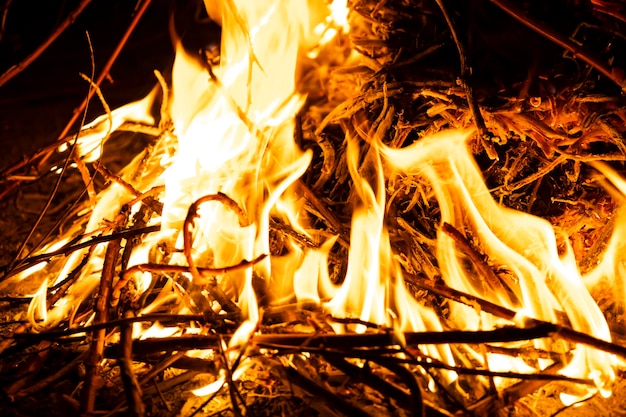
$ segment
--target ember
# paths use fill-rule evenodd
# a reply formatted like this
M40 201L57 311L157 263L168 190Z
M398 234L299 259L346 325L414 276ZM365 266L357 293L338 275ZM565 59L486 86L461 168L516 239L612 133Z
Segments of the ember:
M195 2L195 17L220 24L221 39L192 51L177 32L176 17L170 26L176 54L170 75L155 71L156 87L141 100L110 110L100 86L108 74L84 76L90 94L57 142L2 171L4 199L31 181L55 180L50 197L29 234L2 271L0 283L6 319L1 340L3 407L15 413L39 414L36 398L46 392L62 414L68 407L84 415L189 415L515 415L576 413L574 407L587 402L590 416L618 404L626 353L622 323L625 296L623 246L626 182L623 178L625 116L622 90L626 82L615 53L624 41L626 19L619 3L591 1L586 19L579 4L568 18L580 25L565 36L550 23L551 6L545 11L522 10L511 0L476 1L471 11L450 8L441 0L422 2L236 0ZM80 179L80 195L56 224L47 213L65 178ZM511 29L482 27L497 16L530 40L516 55L498 50L494 36L511 37ZM143 134L146 145L117 170L121 148L131 141L128 131ZM75 123L94 96L102 102L105 113L77 129ZM528 75L499 71L492 53L529 68ZM33 244L33 234L46 223L55 232ZM145 0L138 8L128 35L151 2ZM16 66L0 77L0 86L20 71ZM597 58L586 46L602 44L604 55ZM463 33L482 38L489 51ZM74 13L79 15L89 2L82 1Z

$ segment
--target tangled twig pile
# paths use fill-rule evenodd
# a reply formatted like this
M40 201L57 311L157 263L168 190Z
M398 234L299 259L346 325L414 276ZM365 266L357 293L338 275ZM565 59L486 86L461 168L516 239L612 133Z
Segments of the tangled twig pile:
M370 175L367 154L376 141L398 150L441 130L474 128L471 146L493 197L504 206L550 220L559 234L561 252L569 244L583 273L597 264L614 227L614 209L620 198L592 167L595 161L613 162L618 170L626 157L623 61L617 54L626 42L626 17L618 1L558 2L522 9L513 1L476 0L455 8L443 1L360 1L351 2L353 31L319 50L326 62L321 68L312 60L303 62L300 92L308 95L294 132L299 147L313 151L313 162L295 187L312 219L307 236L276 217L270 218L270 253L233 265L201 267L194 262L192 233L200 205L214 201L234 212L243 228L249 221L244 210L226 194L210 194L193 202L182 225L184 266L168 264L176 249L172 242L162 241L147 263L129 266L131 252L161 227L149 222L163 210L162 187L141 191L124 175L111 169L129 131L142 134L148 146L132 177L156 170L152 160L169 152L167 138L175 135L169 114L167 82L159 76L162 106L156 122L126 122L107 133L108 115L83 133L104 132L108 140L100 161L88 165L74 154L80 142L58 153L59 141L3 171L3 198L32 178L51 180L51 166L65 166L51 193L55 196L63 175L73 179L75 202L59 222L49 222L48 203L13 261L3 267L3 306L12 317L2 326L3 406L17 414L30 412L44 393L52 399L61 416L69 407L87 414L106 409L107 415L273 415L289 413L308 415L488 415L513 409L523 415L528 396L551 382L575 387L595 385L593 380L560 375L575 345L583 345L626 359L621 303L611 295L612 287L596 286L594 296L611 327L614 344L573 329L564 312L557 323L528 318L524 325L474 331L456 329L450 307L459 303L514 323L519 313L488 298L469 294L445 284L436 254L438 232L449 237L487 288L515 298L508 284L511 272L487 257L478 237L443 220L432 186L419 175L394 175L384 185L389 202L385 219L393 254L398 258L407 286L415 298L438 314L443 331L403 332L358 319L334 317L316 303L274 303L271 284L255 274L252 284L263 313L255 332L233 361L226 347L243 321L236 286L215 277L256 265L267 257L286 253L289 241L303 248L317 248L328 236L338 235L328 263L331 282L341 284L347 269L353 194L346 136L360 141L363 176ZM99 251L103 259L98 287L53 328L38 329L36 323L23 319L26 304L48 310L72 291L80 291L78 278ZM23 297L42 283L12 280L13 276L43 261L53 266L76 251L83 251L82 261L60 282L46 288L45 306ZM97 233L83 234L87 210L105 179L133 195L114 219L103 219ZM490 370L466 353L466 345L478 352L523 358L536 371L543 360L552 364L534 373ZM183 335L133 340L133 326L148 328L157 322L164 327L178 327ZM454 345L458 365L453 366L423 353L419 345ZM195 397L184 390L209 382L222 383L212 395ZM148 289L139 293L132 278L137 272L151 272L155 278ZM52 250L38 253L43 244L68 230L73 239ZM138 314L166 289L177 297L163 301L158 311ZM48 221L52 231L36 245L29 242L37 227ZM554 350L538 349L529 342L542 338L555 340ZM218 83L208 51L203 51L208 77ZM171 314L173 304L185 306L193 314ZM361 333L334 333L338 327L367 329ZM234 376L245 357L249 361L244 376ZM96 79L90 98L96 94L105 74ZM513 381L498 389L496 379ZM212 352L209 357L194 354L199 350ZM128 209L141 202L137 213ZM61 138L71 145L75 137ZM450 371L459 377L450 383Z

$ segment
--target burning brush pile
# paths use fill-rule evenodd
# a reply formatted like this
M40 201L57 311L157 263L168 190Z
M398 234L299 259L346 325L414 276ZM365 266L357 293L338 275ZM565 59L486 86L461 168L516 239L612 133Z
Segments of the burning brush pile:
M3 172L3 196L9 198L32 177L54 182L51 199L30 234L44 235L39 244L29 237L2 270L2 406L10 416L47 414L200 416L555 415L618 415L626 354L624 256L626 182L620 175L626 155L623 55L626 32L626 13L618 1L519 2L515 1L353 1L227 0L199 2L196 16L209 18L221 26L221 45L189 52L171 27L177 55L170 76L156 72L156 88L142 100L111 110L68 135ZM71 177L81 193L61 218L44 214ZM146 144L122 169L115 162L138 133ZM93 98L107 103L99 88L102 78L87 77ZM148 3L139 6L137 20Z

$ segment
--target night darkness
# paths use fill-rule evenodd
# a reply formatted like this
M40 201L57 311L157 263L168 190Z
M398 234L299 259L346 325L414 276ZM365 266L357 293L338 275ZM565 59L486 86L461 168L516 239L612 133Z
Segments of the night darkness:
M0 88L0 142L3 146L0 167L4 167L18 159L55 140L66 123L87 94L88 86L79 73L90 75L92 71L87 32L93 48L96 78L132 20L136 2L121 1L92 1L74 23L32 64ZM107 102L112 109L144 96L155 84L154 69L165 72L173 60L173 51L168 28L168 3L163 1L153 1L110 71L111 77L104 82L101 88ZM36 2L13 0L10 6L0 46L0 72L4 73L9 67L21 61L41 44L77 5L80 1L55 0ZM90 103L88 118L104 113L97 98Z

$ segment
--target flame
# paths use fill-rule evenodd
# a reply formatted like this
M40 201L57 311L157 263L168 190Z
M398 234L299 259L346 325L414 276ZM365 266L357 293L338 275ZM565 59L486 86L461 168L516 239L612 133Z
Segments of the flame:
M486 275L477 269L467 269L467 256L451 235L439 230L437 255L444 279L449 286L515 310L522 310L526 316L555 323L561 322L558 312L565 315L573 329L610 341L610 331L601 311L586 288L568 244L565 254L560 255L557 246L557 239L550 223L541 218L500 206L492 198L466 143L471 132L445 131L420 140L405 149L393 149L382 146L382 151L388 163L404 175L421 175L429 180L440 208L442 225L450 225L457 231L467 231L478 239L478 244L483 254L494 264L505 266L509 274ZM599 388L607 387L615 377L615 356L578 346L570 363L562 372L566 375L581 377L591 376ZM501 320L462 305L455 305L451 316L459 328L468 329L490 328L507 324ZM537 348L548 348L545 342L537 341Z
M147 225L161 225L161 231L145 238L128 259L128 268L158 262L190 268L188 272L155 274L140 268L116 281L114 294L131 281L139 295L147 291L161 277L168 281L140 314L147 314L167 307L181 313L204 308L184 290L193 286L200 294L215 283L240 310L244 320L227 345L220 345L232 380L237 380L251 364L238 359L257 330L262 317L253 284L254 277L267 282L274 304L292 300L319 305L334 316L355 318L392 329L399 345L404 345L404 331L440 331L450 327L467 330L491 329L512 324L523 326L527 317L561 324L610 342L609 326L589 291L600 281L617 275L624 298L624 262L621 238L626 226L626 210L621 211L616 231L600 266L582 277L566 239L560 252L553 226L544 219L503 207L494 201L467 144L471 131L448 131L426 137L403 149L393 149L372 137L364 147L354 135L346 134L347 164L353 184L350 197L353 207L347 270L340 286L332 283L328 270L330 254L339 237L315 240L295 184L310 164L313 153L299 149L293 138L294 119L306 98L297 92L300 58L315 59L320 48L348 26L346 2L274 0L207 2L208 15L223 26L220 65L209 67L177 45L169 107L173 129L162 136L152 150L136 157L121 174L137 192L115 183L100 194L89 219L79 225L87 236L105 230L103 219L112 224L140 213L139 194L157 189L164 208L145 221ZM512 322L464 305L450 303L451 317L445 321L407 291L398 254L393 252L388 229L389 184L400 177L414 177L429 185L424 194L437 202L440 212L436 255L443 280L450 287L520 312ZM105 246L98 244L65 297L48 308L46 302L47 278L35 295L28 314L34 329L43 329L62 321L94 291L101 277ZM92 122L77 143L84 161L97 160L106 133L130 119L154 124L148 112L156 92L147 97ZM604 395L615 376L616 359L611 355L577 345L562 375L593 379ZM199 270L236 264L270 254L270 219L278 219L319 245L303 246L287 238L285 254L269 256L250 268L208 275ZM488 369L532 371L523 360L474 351L472 358ZM90 249L75 251L49 281L61 282L75 271ZM182 333L178 327L164 328L157 324L148 329L135 325L136 338L163 337ZM457 361L451 347L424 347L425 354L453 366ZM222 368L216 381L193 392L201 396L215 393L228 382L229 373ZM607 167L595 165L626 196L626 185ZM336 332L367 332L366 325L334 325ZM561 342L546 339L533 341L535 348L550 349ZM480 267L485 258L505 271L500 274ZM210 299L207 307L222 315L225 306ZM34 273L34 267L18 275L18 280Z

